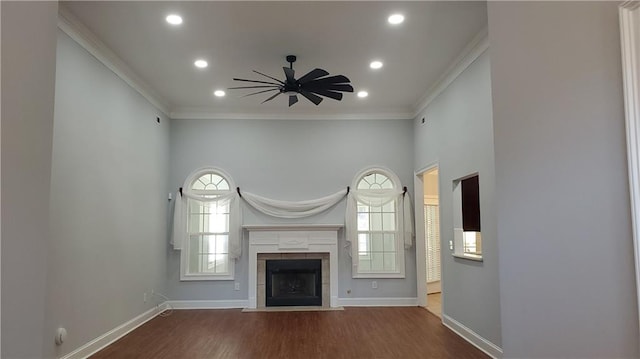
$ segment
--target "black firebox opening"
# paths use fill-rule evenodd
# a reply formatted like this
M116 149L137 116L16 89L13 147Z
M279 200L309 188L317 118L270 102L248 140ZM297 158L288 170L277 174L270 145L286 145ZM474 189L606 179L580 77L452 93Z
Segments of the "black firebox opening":
M322 284L321 259L296 259L294 260L266 260L266 286L265 284L266 293L265 298L267 307L274 306L322 306Z

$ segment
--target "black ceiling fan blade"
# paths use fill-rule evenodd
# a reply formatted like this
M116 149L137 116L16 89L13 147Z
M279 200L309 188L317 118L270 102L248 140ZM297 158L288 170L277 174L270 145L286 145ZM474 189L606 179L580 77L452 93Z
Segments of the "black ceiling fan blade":
M285 73L287 81L287 82L292 83L296 82L295 81L295 71L291 68L283 67L283 69Z
M323 99L319 96L316 95L312 93L301 89L300 92L303 96L312 102L316 105L320 105L318 104L321 103Z
M310 89L309 91L316 94L331 98L339 101L342 99L343 95L342 93L338 92L331 91L324 89Z
M329 75L329 73L323 69L317 68L302 76L298 81L301 85L302 84L321 77Z
M252 93L242 96L242 97L246 97L262 93L266 93L267 92L279 90L280 89L275 88L274 89L270 89L256 92Z
M274 80L281 84L284 84L284 82L278 79L265 74L255 70L252 71L254 72L261 75L273 80Z
M332 84L328 86L327 85L326 89L334 91L351 92L355 91L354 90L352 86L348 84Z
M276 83L263 81L255 80L242 79L238 78L233 78L233 80L237 81L248 82L266 84L275 85L280 86L282 84Z
M304 84L306 88L307 87L310 87L318 85L338 84L341 83L349 83L350 81L346 76L342 75L334 75L336 76L332 76L318 79L310 81Z
M289 98L289 107L298 102L298 100L297 95L290 95Z
M279 92L275 94L262 102L263 103L267 102L273 99L279 95L281 93Z
M248 86L232 87L227 88L229 89L245 89L264 88L278 88L281 86L277 85L259 85L255 86Z

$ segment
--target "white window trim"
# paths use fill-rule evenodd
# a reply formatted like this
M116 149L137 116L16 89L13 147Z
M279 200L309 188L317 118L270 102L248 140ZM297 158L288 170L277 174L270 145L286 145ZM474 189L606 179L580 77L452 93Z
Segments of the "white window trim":
M181 252L180 267L180 281L211 281L234 280L236 260L229 258L229 273L220 275L205 273L207 274L191 273L187 273L187 264L189 251L190 241L188 238L183 245ZM189 188L190 190L192 184L195 180L208 173L216 173L222 176L229 184L229 191L234 191L236 187L232 178L228 173L221 169L216 167L203 167L196 170L189 175L185 181L183 187L185 189ZM187 210L188 212L189 204L187 200ZM187 228L189 228L188 218L187 220Z
M404 242L402 236L402 231L396 231L397 237L395 241L396 249L396 261L398 270L393 272L389 271L371 272L358 272L358 238L354 239L351 246L353 263L352 268L352 278L356 279L371 278L405 278L405 255ZM368 167L357 173L353 180L351 188L356 189L359 182L364 176L374 172L378 172L388 177L394 183L394 188L400 190L402 186L400 179L394 172L386 168L377 166L379 167ZM398 219L398 214L403 209L398 200L395 204L396 218L396 228L401 228L402 224Z

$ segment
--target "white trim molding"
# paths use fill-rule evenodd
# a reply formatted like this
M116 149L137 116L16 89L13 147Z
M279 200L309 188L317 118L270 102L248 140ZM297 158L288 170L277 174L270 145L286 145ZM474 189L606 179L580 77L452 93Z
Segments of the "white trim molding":
M174 120L405 120L414 119L415 115L411 112L401 110L388 112L362 113L326 113L319 114L315 112L303 113L274 113L255 111L257 112L219 112L214 109L202 108L177 108L170 113L170 118Z
M488 340L482 337L469 328L445 314L442 314L442 321L443 325L450 329L467 341L488 355L493 358L501 358L503 354L502 348L494 344Z
M638 311L640 315L640 1L627 1L619 6L623 76L627 143L627 152L633 232L633 238L637 295Z
M111 50L74 15L63 5L60 3L58 11L58 28L64 32L131 87L139 93L154 106L162 112L165 116L169 117L169 111L165 101L148 85L121 59Z
M178 310L201 309L242 309L248 307L250 301L246 300L177 300L173 301L168 301L167 304L172 308Z
M457 57L435 83L426 92L414 106L415 110L413 118L418 118L420 114L427 108L432 101L448 88L457 78L464 71L482 54L489 49L488 28L485 27L470 41Z
M418 301L416 297L382 297L380 298L338 298L337 302L339 306L346 307L397 307L418 306Z
M75 359L86 358L98 352L140 326L159 315L159 314L168 309L166 302L143 313L121 325L100 336L60 358L63 359Z

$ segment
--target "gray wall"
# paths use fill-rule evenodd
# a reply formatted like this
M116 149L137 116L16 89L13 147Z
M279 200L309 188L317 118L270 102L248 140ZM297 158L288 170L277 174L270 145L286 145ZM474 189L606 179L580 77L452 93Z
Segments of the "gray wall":
M150 295L151 290L163 292L166 256L169 137L169 121L145 99L63 32L58 31L55 113L51 181L51 224L46 332L52 335L57 327L62 326L68 330L68 340L60 347L55 346L51 335L45 343L45 354L58 356L67 353L152 308L152 298L144 302L143 293ZM162 118L160 125L156 121L157 116Z
M491 47L498 228L503 345L505 357L571 357L592 358L635 357L640 356L627 171L617 2L552 2L534 3L489 2L489 32Z
M57 18L57 2L32 3L3 1L1 5L2 83L2 136L1 140L2 164L2 230L2 358L36 358L42 356L42 347L45 340L53 339L53 335L43 339L46 289L51 155L54 104L55 58L55 38Z
M171 120L171 169L170 182L174 189L182 186L187 176L197 168L208 165L223 168L242 190L275 199L292 201L317 198L334 193L350 185L357 172L366 167L377 165L384 166L395 172L409 189L413 188L412 167L412 121L376 121L246 120ZM371 279L352 279L350 260L344 246L344 239L340 233L339 274L339 297L416 297L415 250L405 251L406 279L377 279L379 288L371 290ZM170 250L168 282L171 299L195 300L247 299L247 256L243 255L236 265L236 282L240 283L241 291L234 291L232 281L204 282L179 282L179 252ZM317 216L293 221L269 217L243 206L244 224L305 223L344 223L345 206L343 201L331 210ZM246 237L242 253L247 253Z
M415 122L415 170L418 171L435 162L439 164L440 214L442 259L443 313L461 323L497 346L501 346L498 251L496 236L496 226L493 145L490 62L487 50L467 68L461 75L420 114ZM483 256L483 263L452 257L448 242L453 240L453 181L475 172L479 174ZM420 123L424 116L425 124Z

